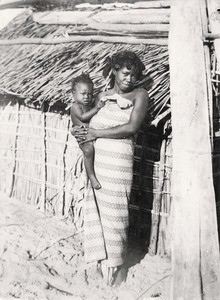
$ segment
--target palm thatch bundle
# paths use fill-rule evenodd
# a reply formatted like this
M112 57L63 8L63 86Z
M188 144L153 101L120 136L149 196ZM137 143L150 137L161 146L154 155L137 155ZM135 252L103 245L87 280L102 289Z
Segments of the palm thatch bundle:
M72 78L78 75L82 72L89 72L94 82L96 94L103 89L106 83L102 76L102 72L107 62L106 58L117 50L128 49L134 51L139 55L146 67L143 80L138 85L148 89L151 101L149 109L150 114L154 117L166 109L169 104L169 71L167 46L149 45L131 45L103 43L78 42L80 43L74 43L51 45L27 45L1 46L0 61L0 77L1 81L0 88L12 92L16 93L39 103L47 102L51 106L60 103L65 105L69 103L71 99L70 94L70 82ZM11 22L9 26L0 33L0 39L12 39L20 37L26 37L39 38L53 36L59 37L68 30L73 29L74 26L42 25L34 23L32 17L28 11Z

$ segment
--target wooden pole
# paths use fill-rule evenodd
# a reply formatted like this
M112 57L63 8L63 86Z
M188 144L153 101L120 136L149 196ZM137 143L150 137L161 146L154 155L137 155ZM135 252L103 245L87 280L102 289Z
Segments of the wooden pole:
M120 32L138 33L157 32L163 32L168 33L169 29L169 24L130 24L108 23L93 21L93 20L88 23L88 28L99 30L113 31Z
M171 300L194 300L214 300L220 299L219 245L218 240L215 201L212 172L211 147L209 132L209 119L206 74L203 44L201 39L202 29L200 7L200 0L187 0L183 1L173 0L171 7L170 32L169 40L171 99L173 138L173 162L172 185L173 209L173 227L172 262L173 276L171 290Z
M169 24L155 24L157 23L151 24L131 24L109 23L94 21L93 20L88 23L88 28L104 31L120 32L135 33L142 33L163 32L168 33L169 29Z
M167 45L167 38L154 39L149 38L149 39L130 37L125 37L101 36L96 35L92 36L74 36L67 38L61 38L57 39L51 38L20 38L8 40L0 40L0 46L15 45L36 44L38 45L43 44L47 44L52 45L65 43L82 42L95 42L116 43L137 44L148 44Z

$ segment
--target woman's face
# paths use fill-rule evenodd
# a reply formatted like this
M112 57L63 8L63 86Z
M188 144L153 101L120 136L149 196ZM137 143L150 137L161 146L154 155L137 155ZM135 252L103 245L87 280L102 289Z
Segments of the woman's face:
M132 90L137 80L137 77L132 67L131 70L127 69L127 67L123 67L121 68L113 71L113 72L115 76L115 84L120 90L124 92L128 92Z

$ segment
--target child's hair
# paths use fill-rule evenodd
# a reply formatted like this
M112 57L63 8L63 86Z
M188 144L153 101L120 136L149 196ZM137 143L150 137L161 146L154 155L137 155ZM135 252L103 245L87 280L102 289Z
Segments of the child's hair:
M140 59L134 52L128 50L124 50L118 52L114 54L109 58L107 58L107 63L103 71L103 76L106 77L108 76L110 71L113 69L118 70L123 67L125 67L129 70L133 69L137 79L137 81L141 79L143 71L144 71L145 67L143 63ZM115 76L111 75L111 80L113 80Z
M75 88L76 84L81 83L85 83L92 86L90 87L93 87L93 82L89 75L90 74L84 73L82 73L82 74L72 79L71 84L72 90L76 89Z

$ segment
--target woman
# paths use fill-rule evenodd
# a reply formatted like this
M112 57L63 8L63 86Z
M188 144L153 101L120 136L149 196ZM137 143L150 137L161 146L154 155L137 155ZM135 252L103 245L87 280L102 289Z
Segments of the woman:
M103 272L103 265L108 271L110 283L119 284L126 278L126 271L125 264L126 260L128 229L129 224L128 205L131 189L133 173L134 137L141 125L146 115L148 104L148 94L146 90L141 88L135 88L135 84L140 80L144 66L136 54L130 51L121 51L112 56L107 68L111 75L113 86L110 90L103 92L98 95L97 100L105 101L105 106L91 119L89 128L74 128L73 135L82 143L90 141L95 141L95 171L98 179L102 187L100 190L93 190L89 185L85 203L85 213L84 224L85 240L84 244L85 254L85 258L87 262L96 261L101 263Z

